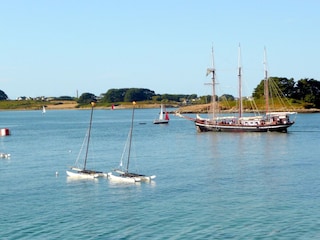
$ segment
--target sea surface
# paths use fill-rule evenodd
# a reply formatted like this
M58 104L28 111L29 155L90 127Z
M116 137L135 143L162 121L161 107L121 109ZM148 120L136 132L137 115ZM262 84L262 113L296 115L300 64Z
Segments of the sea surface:
M11 159L0 159L0 239L185 239L320 239L320 114L298 114L294 125L286 133L197 133L193 122L172 115L168 125L155 125L151 122L158 115L158 109L136 109L135 114L132 156L129 169L157 176L152 183L126 184L115 184L104 178L96 180L71 180L66 175L66 171L77 159L89 124L90 110L49 110L44 114L39 111L0 111L0 128L10 128L11 136L0 137L0 152L11 153ZM93 121L88 159L88 168L108 172L119 164L130 126L131 110L97 110L93 114Z

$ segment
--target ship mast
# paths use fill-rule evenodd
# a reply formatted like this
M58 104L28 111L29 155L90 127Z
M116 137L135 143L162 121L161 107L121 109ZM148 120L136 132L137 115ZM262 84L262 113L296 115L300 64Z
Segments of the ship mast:
M207 77L211 72L212 74L212 83L209 84L212 84L212 97L211 101L212 107L211 105L212 113L212 119L216 118L215 117L215 106L216 102L215 97L215 83L216 85L215 79L215 75L214 58L214 51L212 46L212 68L207 68L207 72L206 75Z
M269 111L269 89L268 76L267 63L266 48L264 48L264 70L265 74L264 85L264 91L266 107L266 115Z
M242 93L242 82L241 75L242 71L241 62L241 50L240 45L239 43L238 56L238 73L239 89L239 118L243 117L242 116L243 110Z
M88 132L87 141L86 152L85 157L83 170L86 170L86 166L88 155L89 148L90 138L91 133L92 121L93 113L93 109L95 105L95 102L93 101L89 104L91 104L91 111L90 120Z
M130 157L131 151L132 137L133 129L134 117L134 113L136 102L134 101L131 103L133 104L132 113L131 125L129 139L128 157L127 160L126 172L128 173L129 167Z

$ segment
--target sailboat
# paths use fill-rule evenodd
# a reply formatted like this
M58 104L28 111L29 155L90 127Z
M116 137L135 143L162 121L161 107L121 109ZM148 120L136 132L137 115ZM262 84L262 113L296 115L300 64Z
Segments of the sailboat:
M44 105L42 108L42 114L45 114L46 113L46 109Z
M84 146L86 146L86 150L85 154L84 163L82 167L74 166L69 168L71 169L66 171L68 177L87 179L92 179L100 177L107 177L107 174L99 171L86 169L88 168L86 166L87 164L89 147L92 123L93 111L94 105L95 107L95 103L93 100L91 103L91 113L90 118L89 127L80 151L76 162L76 164L79 160L80 155Z
M265 71L264 84L265 88L266 110L264 115L247 116L243 116L242 89L242 81L241 77L242 73L242 69L240 59L240 45L239 47L238 75L239 87L239 101L238 116L217 116L215 110L217 106L217 102L215 100L215 86L216 82L215 77L216 72L215 70L213 56L213 48L212 51L212 68L207 68L207 77L210 73L212 76L212 118L203 118L198 115L195 120L195 125L198 131L201 132L213 131L218 132L282 132L286 133L288 128L294 124L294 121L289 120L291 115L295 115L298 113L289 111L281 112L273 111L275 112L270 112L269 107L269 83L268 72L266 66L266 52L265 55Z
M144 181L150 181L156 177L155 175L149 176L137 173L129 172L130 156L131 152L132 138L133 130L134 116L135 106L136 102L133 102L131 125L126 143L124 149L121 159L119 167L108 173L108 177L111 181L128 183L132 183ZM127 162L125 168L123 168L123 160L126 153L127 155Z
M161 104L160 109L159 118L154 120L154 122L152 123L157 124L165 124L169 123L169 117L168 113L165 108L163 104Z

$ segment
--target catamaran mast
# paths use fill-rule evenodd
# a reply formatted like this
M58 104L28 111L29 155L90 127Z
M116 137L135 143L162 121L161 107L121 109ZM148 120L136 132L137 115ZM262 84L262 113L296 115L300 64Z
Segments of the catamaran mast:
M242 71L241 62L241 50L240 45L239 43L238 56L238 73L239 89L239 118L243 117L242 116L243 110L242 93L242 82L241 75Z
M84 164L84 170L86 169L86 165L88 154L89 146L90 138L92 123L93 111L94 105L95 107L95 103L93 100L91 103L91 113L89 127L88 132L87 143L86 152Z
M268 76L267 63L266 48L264 48L264 70L265 74L264 87L264 91L266 106L266 115L269 111L269 89Z
M133 106L132 115L131 126L129 138L129 142L128 157L127 161L126 172L128 172L129 166L130 156L131 150L132 134L133 130L134 114L135 106L136 102L134 100L133 102Z
M212 74L212 97L211 101L212 107L211 105L212 111L212 119L216 118L215 117L215 102L216 104L215 95L215 76L214 59L214 51L212 46L212 68L207 68L207 71L206 76L208 76L211 72Z

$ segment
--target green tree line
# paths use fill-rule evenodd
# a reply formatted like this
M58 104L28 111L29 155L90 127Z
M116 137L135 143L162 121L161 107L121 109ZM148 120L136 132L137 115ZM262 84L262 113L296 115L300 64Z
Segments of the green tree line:
M157 94L153 91L148 89L142 88L123 88L119 89L109 89L105 94L101 94L103 95L101 102L110 103L124 102L141 101L154 101L171 102L169 101L176 102L180 102L185 99L193 99L198 98L196 94L187 95L183 94Z
M309 108L313 107L316 108L320 108L320 83L318 80L305 78L295 82L293 78L287 79L289 78L270 77L268 80L270 84L270 91L274 92L281 93L283 98L284 97L306 103L305 107ZM255 99L258 99L264 97L264 85L265 81L261 79L261 81L255 89L252 95Z
M100 102L105 103L114 103L138 101L176 102L180 102L184 101L189 102L192 100L197 99L196 103L207 103L211 101L211 96L204 96L198 97L197 94L157 94L151 90L143 88L123 88L119 89L110 89L105 93L101 94ZM320 108L320 83L318 80L305 78L295 82L293 78L271 77L268 79L271 84L271 90L279 92L284 97L305 103L305 107L309 108L313 107ZM264 85L265 81L261 79L261 81L254 90L252 94L252 98L259 99L264 97ZM93 100L97 100L97 98L94 94L86 92L81 95L78 100L78 104L86 104ZM223 94L221 97L215 96L216 100L221 100L225 99L230 100L234 100L233 96L229 94ZM8 100L8 97L4 91L0 90L0 100Z

